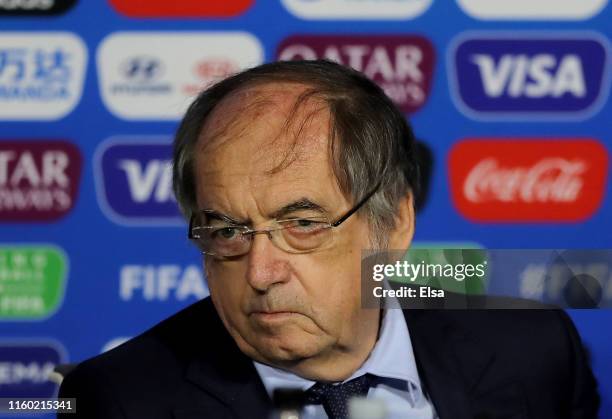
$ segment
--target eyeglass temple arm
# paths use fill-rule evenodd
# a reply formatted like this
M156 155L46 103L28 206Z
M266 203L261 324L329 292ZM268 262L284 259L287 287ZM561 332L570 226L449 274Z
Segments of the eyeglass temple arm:
M195 216L195 214L193 214L190 218L188 232L188 239L193 239L193 227Z
M375 187L358 202L354 207L341 217L330 225L333 227L337 227L362 207L372 196L376 193L380 186L383 180L380 180ZM190 239L194 238L192 233L195 216L193 214L190 218L188 232L188 238Z
M333 227L337 227L362 207L378 190L382 182L382 178L374 188L359 201L354 207L341 217L330 225Z

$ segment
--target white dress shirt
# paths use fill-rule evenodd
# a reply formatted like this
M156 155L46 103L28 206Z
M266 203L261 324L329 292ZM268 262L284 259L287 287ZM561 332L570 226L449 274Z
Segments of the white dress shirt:
M350 376L346 381L368 373L377 377L374 385L369 391L367 397L383 401L386 406L388 419L402 418L407 419L432 419L436 417L432 404L423 393L416 365L409 332L401 309L386 309L383 318L379 338L369 356L361 367ZM297 388L305 391L316 383L298 376L290 372L253 361L270 398L276 388ZM305 416L309 418L327 418L322 405L307 405L304 410Z

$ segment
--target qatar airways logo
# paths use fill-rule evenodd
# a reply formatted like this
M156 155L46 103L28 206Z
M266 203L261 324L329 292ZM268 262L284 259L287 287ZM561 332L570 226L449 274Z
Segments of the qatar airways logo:
M599 142L589 139L544 140L540 139L470 139L458 143L451 152L449 162L449 172L452 196L455 206L465 217L474 221L489 222L574 222L584 220L593 214L601 204L606 182L608 163L607 151Z
M327 59L350 67L361 72L379 85L404 113L414 113L425 104L430 92L435 59L434 47L429 40L423 37L407 35L383 36L376 35L340 36L299 35L287 38L278 47L276 57L280 61Z
M79 150L75 145L65 141L39 141L14 140L10 141L0 141L0 222L56 221L66 215L75 205L78 193L82 163L82 158Z

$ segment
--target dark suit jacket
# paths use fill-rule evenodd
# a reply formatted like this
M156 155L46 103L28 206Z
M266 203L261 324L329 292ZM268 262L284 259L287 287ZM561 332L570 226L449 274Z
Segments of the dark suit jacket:
M578 335L571 321L561 310L405 310L405 314L422 383L441 419L493 418L500 419L531 419L596 418L599 402L595 381L589 367ZM209 298L189 307L121 346L82 363L65 378L60 390L60 397L77 397L77 414L58 416L64 419L132 418L137 419L266 418L271 402L251 360L241 353L223 326Z

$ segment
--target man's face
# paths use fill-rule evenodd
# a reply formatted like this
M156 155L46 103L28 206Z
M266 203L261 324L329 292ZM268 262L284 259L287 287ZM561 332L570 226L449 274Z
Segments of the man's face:
M309 376L308 362L330 360L339 354L360 351L365 357L375 342L378 325L378 311L362 310L360 302L360 266L361 250L369 248L369 230L366 221L358 215L354 215L334 230L330 245L306 254L290 254L276 247L266 234L255 234L249 254L226 261L207 256L205 263L212 300L225 326L243 352L258 361L295 370ZM256 229L266 227L277 211L293 203L308 201L321 207L329 220L335 220L353 206L340 190L332 170L329 152L329 114L324 104L310 100L291 115L294 100L305 87L295 84L276 84L255 87L233 94L220 103L208 118L196 147L195 169L198 207L215 211ZM287 213L284 217L307 217L321 213L303 209Z

